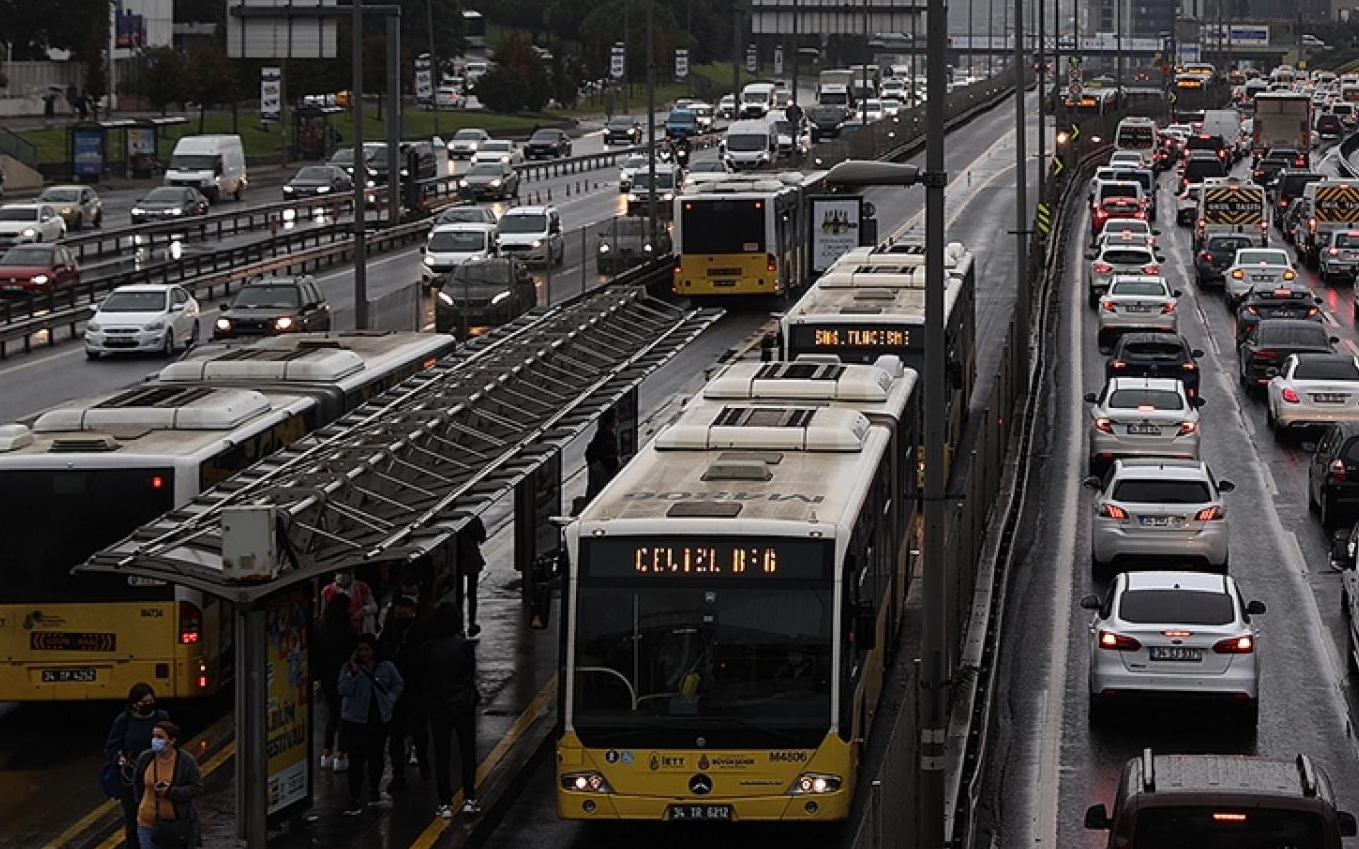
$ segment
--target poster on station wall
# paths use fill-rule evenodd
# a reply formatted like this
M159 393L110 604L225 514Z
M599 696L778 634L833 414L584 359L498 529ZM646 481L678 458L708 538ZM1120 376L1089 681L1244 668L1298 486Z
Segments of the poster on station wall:
M271 819L281 818L297 808L309 806L311 795L311 685L308 638L311 609L308 594L303 587L280 594L266 604L266 704L267 708L266 747L268 794L268 814Z
M848 251L859 246L861 232L860 228L863 198L859 196L828 196L811 198L811 209L810 222L813 251L812 260L812 272L819 274L825 271L840 257Z
M71 138L73 165L73 173L80 177L98 177L102 175L104 162L104 148L105 140L103 128L95 127L78 127L71 130Z

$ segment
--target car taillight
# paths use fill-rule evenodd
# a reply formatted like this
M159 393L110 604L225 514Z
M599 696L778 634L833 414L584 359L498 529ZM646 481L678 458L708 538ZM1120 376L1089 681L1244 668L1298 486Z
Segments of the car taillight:
M187 601L179 601L179 636L178 640L181 645L194 645L200 642L202 634L202 614L199 606Z
M1101 432L1113 433L1112 423L1110 419L1103 417L1094 419L1094 427Z
M1204 521L1219 520L1225 518L1222 509L1215 505L1210 507L1199 510L1194 517L1195 521Z
M676 276L680 275L682 270L680 265L675 265L672 270L673 274Z
M1182 422L1179 429L1178 434L1182 436L1194 433L1197 429L1197 423L1190 421L1188 422Z
M1209 252L1205 251L1200 254L1200 259L1205 262L1210 263L1214 262L1214 256Z
M1163 305L1162 310L1162 314L1170 314L1175 312L1176 308L1176 304L1174 302L1170 302Z
M1232 275L1233 279L1240 280L1244 278L1244 273L1241 269L1237 269L1232 271Z
M1328 255L1333 256L1339 256L1339 251L1336 247L1332 247L1327 250Z
M1343 460L1337 459L1329 463L1328 470L1332 478L1339 481L1347 481L1347 467Z
M1257 307L1253 306L1247 306L1244 311L1254 316L1258 316L1259 314Z
M1140 210L1134 213L1133 217L1140 220L1145 220L1147 214L1143 211Z
M1093 271L1098 274L1107 274L1112 272L1113 268L1110 264L1103 262L1096 262L1092 267Z
M1296 390L1291 387L1285 387L1281 392L1281 397L1284 402L1296 404L1300 402L1300 397Z
M1116 370L1126 368L1127 364L1125 361L1121 361L1115 360L1110 365L1111 368Z
M1312 317L1318 315L1320 311L1318 307L1311 307L1306 314L1306 317Z
M1150 275L1159 275L1160 269L1158 264L1152 263L1143 267L1143 273Z
M1300 157L1294 160L1294 165L1300 168L1306 166L1306 158Z
M1248 654L1254 651L1254 641L1252 635L1248 634L1221 640L1214 644L1213 651L1219 654Z
M1285 198L1280 198L1279 205L1283 207L1287 207L1290 203L1289 199Z
M1129 517L1126 510L1117 505L1106 503L1100 508L1100 515L1117 520L1125 520Z
M1104 311L1115 312L1116 308L1114 302L1109 300L1105 300L1101 302L1101 307Z
M1227 153L1225 149L1219 149L1217 152L1218 157L1221 159L1225 158Z
M1182 369L1188 371L1193 371L1197 369L1197 364L1191 361L1192 362L1186 362L1182 364Z
M1197 221L1197 228L1201 229L1205 226L1206 222L1205 218L1199 218Z
M1262 349L1257 351L1255 355L1257 359L1273 360L1277 358L1277 352L1270 349Z
M1101 630L1098 637L1098 642L1101 649L1119 651L1135 651L1141 648L1140 642L1134 638L1111 631Z

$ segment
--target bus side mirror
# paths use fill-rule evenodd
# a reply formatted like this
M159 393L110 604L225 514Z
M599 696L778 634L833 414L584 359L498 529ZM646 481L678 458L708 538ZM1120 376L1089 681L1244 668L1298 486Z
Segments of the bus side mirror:
M1359 834L1359 823L1356 823L1356 818L1352 813L1344 811L1337 811L1337 822L1340 833L1342 837L1354 837Z

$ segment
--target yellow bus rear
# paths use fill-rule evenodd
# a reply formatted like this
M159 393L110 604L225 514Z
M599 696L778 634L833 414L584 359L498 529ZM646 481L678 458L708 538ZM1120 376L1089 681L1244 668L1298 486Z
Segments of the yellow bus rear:
M676 251L672 288L676 295L694 298L721 296L778 295L785 291L785 274L773 225L775 196L759 197L745 196L691 196L678 199Z

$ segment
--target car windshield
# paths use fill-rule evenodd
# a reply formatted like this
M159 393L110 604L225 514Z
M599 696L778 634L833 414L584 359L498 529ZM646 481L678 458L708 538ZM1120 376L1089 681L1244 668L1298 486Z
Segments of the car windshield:
M484 250L486 246L486 233L482 231L447 231L432 233L426 249L431 252L471 252Z
M756 91L758 92L749 92L743 93L743 101L747 103L756 103L768 101L768 94Z
M43 201L63 203L74 202L79 201L80 190L75 188L49 188L42 192L38 199Z
M1166 849L1217 849L1224 846L1233 849L1322 849L1333 844L1326 839L1323 821L1319 815L1307 810L1265 808L1252 804L1247 808L1231 808L1231 819L1222 819L1223 806L1161 806L1138 809L1130 846Z
M36 221L38 218L38 210L35 208L11 207L12 208L0 208L0 221Z
M507 261L494 261L492 262L480 262L464 264L455 269L451 279L460 284L487 284L504 285L511 282L511 263Z
M785 120L776 120L775 124L777 132L782 135L791 135L793 130L791 121Z
M726 173L727 169L721 160L707 160L709 161L697 162L692 164L689 169L690 173L706 172L709 173Z
M1185 360L1185 352L1182 346L1173 343L1153 342L1125 342L1122 351L1123 358L1138 359L1168 360L1177 362Z
M1236 256L1236 264L1257 264L1285 266L1289 265L1288 255L1284 251L1268 249L1256 249L1252 250L1239 250Z
M663 190L674 188L674 176L673 172L657 172L655 176L656 178L656 186ZM650 174L646 171L641 171L634 176L634 188L640 190L645 190L651 187Z
M686 110L672 112L669 117L669 122L674 123L692 123L696 121L696 116L692 111Z
M807 114L811 120L818 122L826 122L837 121L843 118L845 113L842 109L836 108L812 108Z
M353 161L353 148L340 148L332 155L329 161L332 164L339 166L350 165Z
M753 134L729 134L726 139L727 150L749 152L764 150L768 147L768 139L765 135Z
M162 187L151 190L139 203L181 203L185 198L185 193L183 189L168 187Z
M1359 247L1359 233L1351 233L1346 232L1342 233L1336 233L1334 237L1333 243L1335 247Z
M489 140L480 145L480 150L484 152L509 152L513 150L513 143L509 141Z
M107 313L122 312L160 312L165 310L168 294L164 291L118 291L113 293L102 303L98 311Z
M1328 332L1322 325L1309 322L1284 322L1273 320L1261 324L1257 341L1262 345L1296 346L1318 348L1330 348Z
M239 292L230 305L234 308L296 308L301 304L296 287L289 285L248 285Z
M1232 252L1234 256L1236 251L1249 247L1253 243L1249 237L1237 236L1228 237L1210 238L1207 244L1207 250L1211 252Z
M547 215L540 213L527 213L525 214L508 214L501 219L499 228L502 233L523 233L528 234L545 232L547 228Z
M1101 259L1107 263L1122 265L1136 265L1152 263L1153 259L1149 253L1139 250L1117 249L1106 249L1101 255Z
M188 170L213 170L220 167L221 157L216 155L202 155L180 154L172 156L169 166L171 169Z
M505 173L499 165L491 163L473 165L466 174L470 177L502 177Z
M1178 392L1166 390L1134 388L1132 389L1115 389L1109 397L1105 405L1112 409L1137 409L1148 407L1158 410L1179 410L1184 408L1184 401Z
M1135 198L1139 196L1140 190L1138 186L1134 184L1106 183L1101 186L1101 198L1126 197Z
M1180 480L1156 478L1131 478L1119 480L1115 485L1112 497L1117 501L1131 503L1168 504L1200 504L1211 500L1208 486L1205 482L1197 480Z
M450 207L440 214L437 223L485 222L490 223L495 223L494 213L484 207L470 206Z
M635 170L647 166L648 162L647 158L643 156L630 156L625 159L620 167L623 169L630 169Z
M547 130L540 130L532 135L530 141L535 142L554 143L558 141L559 137L559 131Z
M54 252L52 248L30 247L15 247L6 252L0 259L0 265L9 266L30 266L49 267L54 263Z
M634 122L629 118L616 118L609 121L607 126L611 129L617 129L632 130L634 127Z
M452 139L457 140L477 140L483 137L482 131L474 129L464 129L456 132Z
M649 228L645 218L634 216L617 216L610 221L607 229L600 234L605 237L616 236L645 236Z
M332 172L327 168L318 166L309 166L301 169L294 178L296 180L307 180L326 181L330 180L332 176Z
M1309 359L1300 359L1292 375L1293 379L1306 380L1322 380L1359 381L1359 368L1355 364L1354 360L1349 358L1339 359Z
M1119 599L1118 617L1126 621L1135 623L1216 626L1228 624L1236 620L1235 607L1232 597L1225 592L1216 592L1175 589L1141 589L1124 592Z
M1117 280L1110 286L1110 295L1152 296L1163 297L1167 294L1165 290L1165 285L1159 281L1141 280Z

